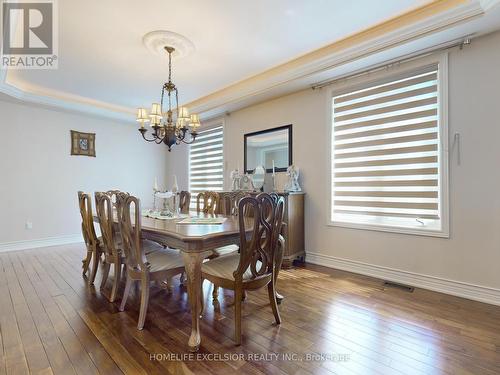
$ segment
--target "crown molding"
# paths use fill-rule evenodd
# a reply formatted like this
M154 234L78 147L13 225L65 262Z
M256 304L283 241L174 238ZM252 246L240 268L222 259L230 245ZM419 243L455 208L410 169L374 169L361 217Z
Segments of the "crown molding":
M398 46L446 29L483 15L485 12L480 1L471 1L455 0L453 1L437 1L353 35L266 71L241 81L187 104L192 111L202 114L210 111L210 116L219 115L214 110L226 104L235 103L245 100L251 97L263 94L293 81L309 77ZM500 2L500 0L486 0L489 1Z
M52 108L57 108L73 112L116 120L123 121L130 121L134 115L134 110L129 108L108 103L84 97L53 90L12 82L8 78L8 69L0 69L0 92L20 101L31 103Z
M480 0L481 6L482 7L484 11L488 11L492 8L500 4L500 0Z
M187 104L191 111L200 113L203 118L220 116L227 110L222 106L231 105L237 109L258 102L258 96L263 94L276 96L278 92L292 83L298 84L299 80L330 71L335 68L373 55L452 27L480 16L500 3L500 0L437 0L411 11L338 41L324 47L231 85ZM8 70L0 68L0 92L22 101L87 114L123 121L133 121L134 109L62 92L55 91L15 81L9 77Z

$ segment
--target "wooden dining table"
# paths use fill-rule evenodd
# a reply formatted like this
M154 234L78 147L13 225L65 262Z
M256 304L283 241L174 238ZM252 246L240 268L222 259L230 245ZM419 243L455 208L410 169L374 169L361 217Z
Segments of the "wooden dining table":
M239 218L235 216L198 214L191 212L189 217L224 217L225 221L221 224L179 224L185 218L159 219L142 216L141 221L142 237L182 251L187 278L187 289L191 311L192 323L191 332L188 343L190 351L194 352L198 351L201 341L199 320L202 308L202 289L201 266L204 260L209 255L209 251L228 245L240 245L240 239ZM244 217L245 229L250 233L253 226L253 217ZM98 218L94 215L94 221L98 222Z

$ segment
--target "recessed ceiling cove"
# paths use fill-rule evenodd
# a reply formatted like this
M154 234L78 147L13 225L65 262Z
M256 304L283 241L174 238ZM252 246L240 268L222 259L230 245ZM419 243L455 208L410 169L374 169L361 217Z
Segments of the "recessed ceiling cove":
M165 51L165 47L172 47L176 50L172 54L173 57L178 58L186 57L194 52L195 48L194 44L189 39L182 35L174 32L163 30L157 30L145 34L143 38L143 45L152 53L166 58L167 54Z

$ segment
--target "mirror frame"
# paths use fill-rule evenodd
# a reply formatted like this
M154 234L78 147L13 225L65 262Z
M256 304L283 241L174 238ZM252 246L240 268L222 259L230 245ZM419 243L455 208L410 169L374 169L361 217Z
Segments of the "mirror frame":
M286 167L276 167L275 170L277 172L286 172L288 167L293 164L292 153L293 138L292 137L292 124L282 126L244 134L244 173L253 173L254 169L250 170L247 167L247 138L254 136L273 132L283 130L288 130L288 153L289 165ZM270 169L265 169L267 173L272 173L272 168L268 168Z

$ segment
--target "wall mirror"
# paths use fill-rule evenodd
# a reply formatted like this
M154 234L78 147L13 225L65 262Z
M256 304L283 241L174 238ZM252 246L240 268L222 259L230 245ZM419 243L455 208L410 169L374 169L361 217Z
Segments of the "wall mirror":
M257 166L254 171L252 176L252 180L255 188L259 190L264 186L265 176L266 171L265 171L264 167L260 166Z
M266 172L271 173L273 168L273 160L276 172L285 172L288 166L292 165L292 124L284 126L246 134L244 136L244 165L245 173L252 173L257 166L264 166Z

